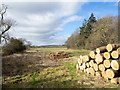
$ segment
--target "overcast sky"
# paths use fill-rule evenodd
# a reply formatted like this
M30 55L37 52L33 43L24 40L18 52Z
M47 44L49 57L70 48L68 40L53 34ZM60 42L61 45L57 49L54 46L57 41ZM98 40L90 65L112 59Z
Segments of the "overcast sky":
M32 45L62 45L73 32L80 26L81 26L84 19L84 18L88 18L92 12L93 12L96 17L99 18L109 15L117 15L118 10L117 9L117 3L115 2L92 2L10 2L4 4L8 5L8 10L6 16L15 20L16 22L16 24L9 32L11 36L19 38L27 38L25 39L32 42Z

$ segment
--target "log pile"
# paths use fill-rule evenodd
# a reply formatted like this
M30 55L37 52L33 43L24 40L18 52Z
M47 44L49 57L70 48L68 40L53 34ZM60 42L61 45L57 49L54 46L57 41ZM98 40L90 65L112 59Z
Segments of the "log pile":
M100 47L93 51L90 51L89 55L80 55L80 57L78 59L78 63L76 65L77 70L80 70L87 73L88 74L90 74L97 77L102 77L106 79L108 81L110 80L111 83L120 84L120 44L107 44L109 45Z
M58 51L54 52L51 52L49 55L50 59L55 59L68 58L69 57L68 53L67 53L63 51Z

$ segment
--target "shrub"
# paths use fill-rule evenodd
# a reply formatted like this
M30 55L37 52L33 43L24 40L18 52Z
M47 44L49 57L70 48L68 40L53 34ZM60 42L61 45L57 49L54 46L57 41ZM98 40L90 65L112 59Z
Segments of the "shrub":
M12 38L11 38L8 44L5 45L2 50L3 50L3 55L9 55L15 53L24 51L26 48L23 41L18 39Z

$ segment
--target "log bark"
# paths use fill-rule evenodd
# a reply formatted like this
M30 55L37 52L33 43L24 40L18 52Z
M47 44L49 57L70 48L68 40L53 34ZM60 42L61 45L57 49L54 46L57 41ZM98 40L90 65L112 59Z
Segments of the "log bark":
M109 59L110 59L110 53L108 52L104 52L103 56L104 54L104 58Z
M95 71L95 76L100 77L101 77L101 73L102 72L98 71L96 73Z
M120 46L117 50L117 51L120 56Z
M90 51L90 53L89 54L92 59L96 58L95 57L95 51Z
M119 70L120 68L120 60L112 60L111 62L111 66L113 70Z
M106 46L100 46L102 47L96 48L96 53L99 54L107 51Z
M98 71L98 65L96 64L94 64L93 67L95 71Z
M101 54L96 54L95 56L95 60L97 64L99 64L103 62L103 55Z
M110 64L110 60L104 60L103 64L105 67L106 68L110 68L111 62Z
M113 50L115 50L120 47L120 44L108 44L106 47L106 48L108 51L109 52Z
M116 51L112 51L111 56L113 57L111 58L117 59L119 56L117 49Z
M105 66L102 64L99 65L99 70L101 71L105 71Z

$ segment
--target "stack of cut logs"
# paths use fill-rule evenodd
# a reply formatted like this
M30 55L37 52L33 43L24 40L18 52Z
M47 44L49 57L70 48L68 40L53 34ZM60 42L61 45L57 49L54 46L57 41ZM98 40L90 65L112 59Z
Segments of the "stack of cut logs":
M80 70L86 72L88 74L90 74L94 76L101 77L105 78L108 82L109 79L112 83L119 84L120 84L120 44L107 44L109 45L100 47L93 51L90 51L89 55L80 55L80 58L78 58L78 63L76 65L77 70Z
M49 55L50 59L55 59L68 58L69 57L67 53L63 51L57 51L55 52L51 52Z

